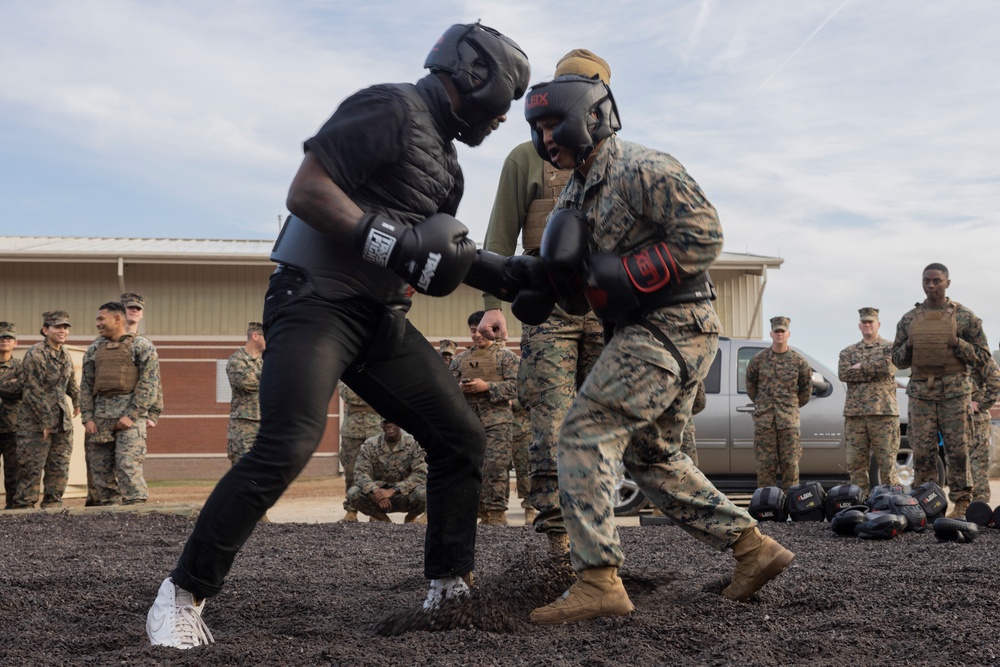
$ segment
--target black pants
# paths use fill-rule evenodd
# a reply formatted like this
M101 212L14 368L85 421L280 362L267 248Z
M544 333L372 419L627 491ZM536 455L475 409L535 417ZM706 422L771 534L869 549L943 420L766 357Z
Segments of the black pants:
M447 367L432 346L409 322L395 352L371 349L372 340L386 307L367 298L332 302L317 296L307 278L293 269L273 274L264 307L265 350L260 389L261 427L254 447L221 479L206 502L172 576L175 583L202 598L218 594L237 553L267 511L302 470L321 440L332 395L340 378L380 414L413 435L427 452L427 520L424 573L427 578L458 577L474 569L476 522L482 480L481 471L486 435Z

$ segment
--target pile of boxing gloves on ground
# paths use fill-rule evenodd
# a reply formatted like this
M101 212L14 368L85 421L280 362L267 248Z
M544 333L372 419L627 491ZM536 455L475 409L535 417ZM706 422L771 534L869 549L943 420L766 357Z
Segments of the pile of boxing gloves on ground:
M981 503L991 515L985 523L971 520L982 512L971 504L965 520L945 517L948 507L947 497L935 482L927 482L905 494L901 486L880 485L873 488L867 499L862 498L861 488L856 485L846 484L835 486L828 491L818 482L808 482L791 486L786 493L776 486L759 488L754 492L748 511L758 521L828 521L834 533L840 536L853 536L868 540L889 540L906 531L922 532L930 526L938 540L965 543L974 541L979 533L979 526L993 524L993 514L986 503ZM1000 507L996 521L1000 524Z

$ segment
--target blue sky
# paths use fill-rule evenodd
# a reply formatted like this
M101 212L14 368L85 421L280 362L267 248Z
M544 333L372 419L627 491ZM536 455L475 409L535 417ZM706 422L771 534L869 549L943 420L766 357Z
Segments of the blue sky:
M921 268L936 260L951 267L952 296L980 314L994 349L1000 332L1000 264L995 257L1000 240L1000 77L999 2L832 1L628 1L525 2L422 1L353 3L298 0L244 2L8 0L0 5L0 199L9 234L197 238L274 238L288 185L301 159L301 145L347 95L371 83L417 80L428 49L449 24L479 19L518 40L533 63L533 83L547 80L558 57L573 47L587 47L608 59L623 124L621 137L669 152L684 164L720 211L728 251L782 256L786 264L769 275L763 314L792 317L792 342L828 362L857 337L857 307L872 305L882 309L884 336L891 338L898 318L920 298ZM482 241L503 156L529 135L517 102L507 123L478 149L459 148L468 186L459 216Z

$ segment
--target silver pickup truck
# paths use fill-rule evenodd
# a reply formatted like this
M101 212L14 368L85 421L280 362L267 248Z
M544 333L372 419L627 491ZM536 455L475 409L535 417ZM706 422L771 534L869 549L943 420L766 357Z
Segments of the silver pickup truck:
M728 338L721 338L717 355L705 380L707 402L704 411L695 416L699 466L717 487L738 502L747 501L756 486L756 466L753 448L754 430L752 415L754 408L746 393L746 367L753 356L770 345L770 341ZM803 452L800 464L801 481L821 481L825 487L847 482L843 409L847 390L836 373L800 349L792 347L808 361L813 371L813 395L808 404L801 409L801 440ZM907 416L907 397L901 384L897 390L901 419L901 444L897 467L901 484L908 488L913 482L913 459L906 436ZM615 511L617 515L636 514L648 502L622 468L616 486ZM873 464L869 473L874 485L878 479L878 468ZM943 471L939 460L939 484L943 484Z

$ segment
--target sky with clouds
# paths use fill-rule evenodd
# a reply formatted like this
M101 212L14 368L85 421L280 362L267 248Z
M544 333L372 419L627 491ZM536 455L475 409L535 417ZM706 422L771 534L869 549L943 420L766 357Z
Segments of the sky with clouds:
M769 273L763 314L792 317L792 343L833 364L840 349L858 338L857 308L871 304L882 309L884 336L891 338L900 315L923 297L919 281L924 265L937 260L952 269L952 297L977 311L996 350L1000 327L998 246L1000 242L1000 39L1000 4L989 0L945 3L902 0L721 1L620 0L613 5L595 0L486 2L453 0L349 3L326 0L193 1L7 0L0 5L0 199L10 235L271 239L276 235L288 185L301 159L301 145L348 94L373 83L417 80L428 49L449 24L480 20L517 40L533 63L532 83L549 79L557 58L573 47L589 48L609 60L625 138L669 152L684 164L720 212L728 251L783 257L784 265ZM508 121L478 149L459 148L468 186L459 216L482 241L502 160L510 149L529 137L518 102Z

